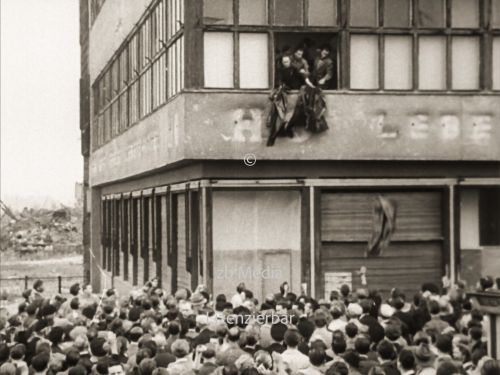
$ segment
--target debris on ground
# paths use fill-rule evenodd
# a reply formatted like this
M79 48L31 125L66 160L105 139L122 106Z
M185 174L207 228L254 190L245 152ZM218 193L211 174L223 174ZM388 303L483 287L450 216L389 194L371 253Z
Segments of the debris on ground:
M65 252L77 252L81 249L82 239L82 210L77 208L72 208L64 206L56 210L44 209L25 208L20 212L15 212L1 201L0 242L0 250L5 251L12 250L19 255L58 251Z

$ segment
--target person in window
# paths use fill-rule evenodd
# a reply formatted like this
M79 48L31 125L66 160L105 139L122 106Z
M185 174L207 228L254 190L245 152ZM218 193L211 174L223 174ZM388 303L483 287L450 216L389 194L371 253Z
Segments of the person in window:
M313 83L318 86L322 89L327 89L331 87L330 83L333 77L334 71L334 65L333 61L330 56L331 54L331 47L326 44L321 46L320 55L315 59L314 63L313 78Z
M302 79L296 68L291 65L291 56L283 55L277 69L277 86L284 86L285 90L298 90L302 83Z
M307 79L310 75L309 65L304 57L304 49L301 45L295 49L293 54L290 56L291 60L291 66L296 69L299 74L301 78L301 85L305 83Z

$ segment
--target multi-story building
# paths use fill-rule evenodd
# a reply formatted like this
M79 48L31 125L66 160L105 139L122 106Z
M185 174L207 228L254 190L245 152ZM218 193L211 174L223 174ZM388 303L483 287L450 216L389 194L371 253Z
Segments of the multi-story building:
M86 260L88 277L97 288L113 285L131 287L157 276L167 290L206 284L213 293L232 293L240 280L260 298L288 280L296 293L303 288L320 299L342 283L379 288L385 293L395 286L412 293L424 282L441 282L443 276L476 282L480 274L499 273L500 253L500 0L82 0L82 88L83 134L88 192L86 206L90 214ZM274 147L266 147L269 94L276 81L276 62L281 52L299 44L305 46L305 56L313 59L319 45L330 45L335 67L330 87L324 90L328 130L316 135L297 127L293 138L278 138ZM368 243L377 227L376 213L379 197L385 197L395 211L395 226L389 246L378 255L367 255ZM298 95L293 92L289 96L291 108Z

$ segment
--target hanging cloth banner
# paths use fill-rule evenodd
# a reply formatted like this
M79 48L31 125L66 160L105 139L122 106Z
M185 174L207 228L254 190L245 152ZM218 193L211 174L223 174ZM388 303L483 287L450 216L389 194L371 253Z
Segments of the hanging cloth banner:
M383 196L379 195L375 203L373 210L373 231L371 240L368 243L368 248L366 256L379 256L388 246L395 230L396 212L396 204Z

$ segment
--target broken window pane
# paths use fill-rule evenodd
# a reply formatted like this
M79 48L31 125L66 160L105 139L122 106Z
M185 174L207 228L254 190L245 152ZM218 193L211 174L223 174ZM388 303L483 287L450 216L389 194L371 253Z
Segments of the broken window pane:
M377 0L350 0L350 26L378 26Z
M409 8L409 0L384 0L384 26L389 27L410 27Z
M424 90L442 90L446 89L446 38L441 36L423 36L419 38L419 50L418 54L419 68L419 89Z
M378 37L371 35L351 35L350 52L350 87L354 89L375 89L379 87L378 62L379 55L378 42Z
M452 27L461 28L479 27L479 5L477 0L452 0Z
M243 25L263 25L267 24L267 0L239 0L239 23Z
M233 73L233 33L229 32L208 32L204 34L204 71L205 87L220 88L231 88L234 86Z
M275 24L280 25L286 25L290 26L299 25L303 25L303 0L274 0L275 12Z
M384 65L384 83L385 89L407 90L412 88L412 36L385 36L385 51L384 56L385 60Z
M309 25L314 26L332 26L337 24L336 19L337 15L336 6L337 0L309 0L308 4Z
M205 24L233 24L233 0L204 0L203 15L203 20Z
M479 37L453 37L452 42L452 89L464 90L479 89Z
M418 3L417 17L418 25L422 27L435 28L440 28L445 26L444 19L444 4L443 0L419 0Z
M239 43L240 65L240 88L268 88L269 84L269 60L268 55L269 51L268 44L268 35L264 33L241 33Z

